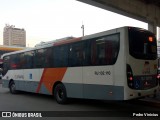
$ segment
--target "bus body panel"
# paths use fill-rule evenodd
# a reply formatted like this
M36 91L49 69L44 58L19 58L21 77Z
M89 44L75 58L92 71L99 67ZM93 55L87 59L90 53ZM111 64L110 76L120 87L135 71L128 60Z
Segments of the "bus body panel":
M117 32L121 33L120 34L120 48L118 57L116 62L114 66L113 65L114 69L114 76L113 74L114 78L113 78L114 80L114 85L117 86L123 86L124 88L124 85L126 77L126 43L125 39L126 33L125 34L126 29L125 28L123 29L117 29Z
M114 86L112 81L111 80L112 79L107 79L105 75L100 79L99 77L97 80L98 81L102 81L100 82L91 83L89 84L83 83L82 79L81 80L78 76L80 76L82 77L82 73L81 75L79 74L82 68L78 67L79 68L67 68L66 72L62 75L64 75L62 80L57 78L59 77L60 79L61 75L57 76L56 74L57 77L55 81L62 81L64 84L66 88L67 92L67 97L76 98L98 99L105 100L110 99L115 99L120 100L118 99L123 99L123 87L121 86ZM54 83L54 75L53 73L56 73L55 69L49 70L52 74L52 76L48 75L47 74L45 69L35 69L33 70L23 70L25 72L19 72L22 71L22 70L18 70L14 71L14 74L15 75L10 75L10 73L13 73L12 71L8 72L5 77L9 76L15 81L17 91L18 90L25 91L37 93L47 94L51 95L52 93L52 87ZM3 80L3 87L8 87L9 81L9 80L5 79L7 80ZM108 84L106 80L110 80L112 82L112 84ZM34 76L38 76L37 75L42 77L35 79ZM88 76L87 78L89 79L93 79L93 78ZM91 74L95 74L94 72ZM108 74L112 74L112 71L111 73ZM59 71L61 71L60 68ZM74 75L78 75L76 76L74 76ZM75 81L76 79L77 81L77 82ZM58 67L57 70L58 72ZM32 72L32 77L31 75Z
M115 68L112 66L95 66L93 67L84 67L83 70L83 75L84 87L83 85L84 91L84 98L94 99L109 100L115 99L116 100L123 99L123 87L121 86L115 86L114 83L114 74L115 74L113 69Z
M62 81L64 84L66 88L67 92L67 96L73 98L83 98L83 80L82 75L83 77L82 68L83 67L72 67L74 68L70 67L72 68L67 68L66 73L65 73L63 78Z
M73 79L72 77L65 77L70 75L72 70L68 70L69 68L68 68L62 80L62 84L63 82L65 86L67 91L67 97L74 98L84 98L89 99L112 100L112 99L119 100L123 100L123 92L124 94L123 86L115 86L107 83L107 81L104 85L102 81L101 85L99 82L98 84L94 83L88 84L80 83L81 80L78 77ZM40 93L45 94L52 95L52 87L54 83L54 81L50 79L48 82L46 77L50 78L48 77L50 76L41 77L41 79L34 81L35 80L30 80L29 77L27 78L23 78L24 73L21 73L17 70L18 71L14 72L21 79L13 79L16 85L16 90L31 92L36 93ZM8 87L10 80L6 79L3 79L3 87ZM36 70L32 70L32 75L35 76L34 73L37 74L38 71L41 71L37 69ZM80 82L70 82L75 80L76 79ZM46 70L44 70L41 76L43 76L45 71ZM30 72L27 75L30 76ZM98 81L102 79L97 79ZM75 69L77 68L74 69L77 71L79 71ZM51 71L54 72L54 70ZM12 79L14 77L13 75ZM79 69L78 67L77 69ZM67 80L68 78L68 82ZM26 72L25 73L26 75ZM78 72L77 73L78 75ZM58 79L57 80L58 82Z

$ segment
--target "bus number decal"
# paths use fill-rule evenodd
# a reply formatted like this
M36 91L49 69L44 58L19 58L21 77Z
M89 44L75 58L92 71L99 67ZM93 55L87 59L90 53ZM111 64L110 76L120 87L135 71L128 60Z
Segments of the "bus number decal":
M24 75L15 75L15 79L24 79Z
M94 74L97 75L111 75L111 72L109 71L95 71Z

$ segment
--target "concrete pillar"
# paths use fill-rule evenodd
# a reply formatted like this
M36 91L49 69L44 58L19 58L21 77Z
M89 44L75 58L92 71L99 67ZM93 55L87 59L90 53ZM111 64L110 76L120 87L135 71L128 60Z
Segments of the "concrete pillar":
M153 23L148 23L148 30L152 32L156 35L157 35L157 26Z

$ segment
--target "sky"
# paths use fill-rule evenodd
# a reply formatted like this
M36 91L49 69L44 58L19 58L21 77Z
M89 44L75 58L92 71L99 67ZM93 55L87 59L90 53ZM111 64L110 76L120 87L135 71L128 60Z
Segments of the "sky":
M147 29L149 24L136 20L105 10L74 0L0 0L0 43L2 46L3 42L3 28L4 28L6 24L13 25L17 28L24 28L26 31L26 46L28 47L32 47L41 42L45 42L61 38L70 36L77 37L81 37L82 35L82 31L81 27L83 23L84 25L84 35L88 35L119 27L126 26L132 26L139 27Z

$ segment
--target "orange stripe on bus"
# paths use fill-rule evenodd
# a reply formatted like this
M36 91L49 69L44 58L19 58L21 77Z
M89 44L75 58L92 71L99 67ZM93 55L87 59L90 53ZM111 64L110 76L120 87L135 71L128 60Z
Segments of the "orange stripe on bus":
M36 92L39 93L40 89L42 84L44 84L48 91L52 94L52 90L53 86L56 81L62 81L62 80L67 69L68 68L48 68L44 69L44 71L42 75L41 79L37 88Z

